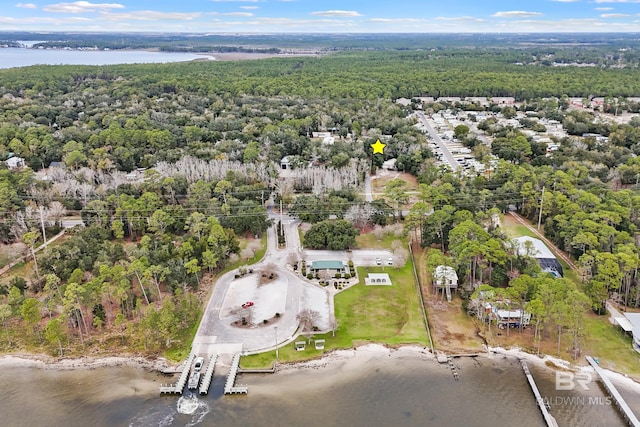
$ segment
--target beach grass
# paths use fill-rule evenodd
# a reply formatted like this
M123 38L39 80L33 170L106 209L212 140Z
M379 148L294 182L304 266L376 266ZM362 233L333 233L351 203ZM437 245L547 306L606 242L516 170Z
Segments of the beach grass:
M279 349L279 362L293 362L311 359L322 356L325 352L337 349L351 348L368 343L378 343L390 346L413 344L425 347L429 345L426 331L423 321L419 298L414 281L412 263L408 262L405 266L399 269L392 267L358 267L358 273L361 281L356 285L336 295L334 301L337 326L335 333L317 334L300 337L296 340L308 343L303 351L296 351L295 343L291 343ZM275 361L275 350L264 353L243 357L240 364L244 368L267 368L272 366ZM363 278L369 273L388 273L393 284L392 286L365 286ZM312 340L325 339L324 350L316 350Z

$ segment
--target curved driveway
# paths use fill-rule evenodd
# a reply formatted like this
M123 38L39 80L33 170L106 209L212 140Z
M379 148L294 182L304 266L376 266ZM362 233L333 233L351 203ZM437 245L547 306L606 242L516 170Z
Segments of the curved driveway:
M320 313L317 323L322 329L329 330L333 313L333 296L334 290L321 287L303 280L286 267L291 253L300 261L302 251L298 231L299 221L284 215L282 219L286 236L287 248L283 250L277 249L275 225L267 230L267 250L263 260L251 266L257 276L261 271L277 273L277 286L273 286L273 293L269 293L269 298L259 299L263 290L257 290L259 276L252 280L235 280L236 270L226 273L217 280L192 345L192 351L199 355L210 354L254 353L271 349L280 344L290 341L295 338L299 324L297 316L303 309L311 309ZM358 265L376 265L376 258L381 258L385 264L387 259L392 256L391 252L384 250L358 250L350 253L335 251L305 251L306 260L338 259L346 261L349 257ZM244 297L255 302L254 309L263 313L280 312L279 319L254 327L238 327L231 325L243 316L252 314L239 308ZM280 215L270 214L275 223L280 219ZM252 319L260 324L263 319ZM285 309L280 313L284 301ZM271 307L263 306L271 303Z
M192 350L198 354L210 354L214 353L225 354L239 352L253 352L273 348L276 344L276 336L279 344L294 337L298 327L297 315L303 308L300 303L304 303L305 287L316 288L311 292L325 291L300 279L285 267L289 254L298 252L300 248L297 226L297 222L286 216L283 219L288 245L286 250L277 250L276 241L275 226L267 229L267 250L264 259L250 267L255 271L267 271L276 273L279 280L286 281L286 291L278 294L278 306L282 307L282 299L286 299L284 312L277 321L260 327L240 328L231 324L241 316L228 314L228 310L223 310L225 299L234 283L237 270L226 273L217 280L194 340ZM277 222L279 216L271 215Z

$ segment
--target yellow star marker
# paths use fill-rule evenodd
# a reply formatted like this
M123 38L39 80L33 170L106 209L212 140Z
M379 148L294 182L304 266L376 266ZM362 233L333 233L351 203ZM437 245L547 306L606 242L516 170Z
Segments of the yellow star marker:
M384 154L384 149L386 145L386 144L380 142L380 140L377 140L376 143L370 145L373 149L373 154Z

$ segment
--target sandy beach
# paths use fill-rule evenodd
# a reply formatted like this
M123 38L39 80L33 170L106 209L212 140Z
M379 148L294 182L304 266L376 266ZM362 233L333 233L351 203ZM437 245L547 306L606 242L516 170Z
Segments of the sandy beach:
M25 354L13 354L0 357L0 369L7 368L35 368L49 370L62 370L93 369L105 367L137 367L160 372L172 365L167 363L165 359L152 360L136 356L132 357L120 356L100 357L64 358L56 358L45 355Z

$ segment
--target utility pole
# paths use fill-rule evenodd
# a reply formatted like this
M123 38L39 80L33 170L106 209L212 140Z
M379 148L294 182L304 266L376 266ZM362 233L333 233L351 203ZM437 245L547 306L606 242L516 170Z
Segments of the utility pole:
M42 206L38 206L39 210L41 226L43 237L43 241L45 245L47 242L44 220L43 215L43 208Z
M278 330L277 326L273 329L275 329L275 344L276 358L276 362L274 366L274 367L277 366L278 360L278 345L277 330Z
M537 229L540 230L542 216L543 200L544 200L545 186L543 186L541 197L540 206L539 216L538 220Z
M281 234L284 235L284 231L283 216L282 198L281 197L280 204L280 218L281 230Z

